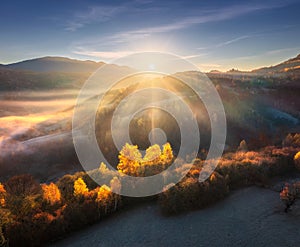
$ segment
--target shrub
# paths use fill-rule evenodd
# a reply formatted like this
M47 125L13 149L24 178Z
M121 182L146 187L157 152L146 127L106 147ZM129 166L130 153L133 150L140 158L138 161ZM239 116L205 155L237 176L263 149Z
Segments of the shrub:
M163 213L168 214L176 214L184 211L206 207L210 204L215 202L224 197L228 194L228 187L225 178L216 172L214 172L210 177L210 179L200 183L197 178L193 177L186 177L180 182L176 185L165 190L159 197L159 202Z
M300 194L300 182L297 182L291 185L289 184L286 184L282 191L280 193L280 198L283 202L285 205L285 212L287 212L294 203L297 198L299 198Z

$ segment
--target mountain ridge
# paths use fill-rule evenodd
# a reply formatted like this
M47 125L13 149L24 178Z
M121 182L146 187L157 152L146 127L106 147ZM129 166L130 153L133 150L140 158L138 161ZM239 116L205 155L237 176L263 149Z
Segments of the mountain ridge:
M106 64L103 62L97 62L89 60L84 61L63 57L54 57L46 56L48 57L36 58L6 65L0 65L0 91L25 90L41 90L63 88L80 88L86 79L94 72L102 66L105 65L105 69L112 74L118 74L131 73L135 70L126 66L121 66L113 64Z
M55 72L82 73L91 72L95 70L106 63L102 62L97 62L89 60L82 60L74 59L66 57L52 56L44 56L46 57L35 58L31 59L4 65L3 64L0 68L6 68L11 69L24 70L38 72Z
M270 74L274 73L281 74L279 73L289 72L300 71L300 54L299 54L295 57L291 58L287 60L277 64L273 66L259 68L251 71L251 72L256 73L263 73Z
M37 72L62 72L81 73L92 72L106 63L99 61L98 62L91 60L83 60L66 57L58 56L45 56L21 61L8 64L0 64L0 68L14 69L19 70L27 70ZM214 70L207 73L256 73L260 74L267 73L267 74L274 73L282 73L286 72L300 69L300 53L298 55L285 61L279 63L275 65L258 68L250 71L241 71L237 69L232 69L228 71L224 72Z

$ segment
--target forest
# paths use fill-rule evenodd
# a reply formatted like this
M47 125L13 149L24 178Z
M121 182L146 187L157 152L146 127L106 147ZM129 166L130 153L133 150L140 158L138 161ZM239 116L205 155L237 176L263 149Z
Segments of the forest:
M143 157L136 145L126 144L120 152L118 158L117 172L110 170L104 163L100 164L98 169L91 171L65 175L54 182L40 184L32 175L26 174L14 176L0 184L0 246L37 246L57 240L70 233L97 222L119 210L124 210L128 207L148 200L157 202L160 206L162 214L168 216L179 214L184 212L203 208L224 198L232 191L242 187L254 185L264 187L270 186L273 178L288 175L300 171L300 152L298 152L300 145L300 134L288 134L280 146L267 146L256 151L248 150L247 143L243 140L235 152L227 152L220 158L218 167L210 176L208 180L202 182L198 181L199 174L204 165L205 155L204 151L196 159L191 162L192 166L182 181L175 185L170 183L159 195L146 198L131 198L114 193L122 190L122 184L118 176L127 175L141 177L151 176L161 172L170 166L176 157L173 153L171 145L167 142L162 148L158 145L149 146ZM291 206L300 195L300 183L286 185L279 194L282 201L282 210L288 212ZM183 173L187 167L182 159L172 172ZM99 176L106 183L100 185L91 179L89 173Z

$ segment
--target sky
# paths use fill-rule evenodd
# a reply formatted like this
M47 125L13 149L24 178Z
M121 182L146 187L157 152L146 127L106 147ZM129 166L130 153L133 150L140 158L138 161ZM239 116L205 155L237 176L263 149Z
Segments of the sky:
M233 68L243 70L249 70L260 67L273 65L292 57L300 53L300 0L270 1L243 1L231 0L223 1L219 0L201 1L182 0L162 1L141 0L127 1L97 1L89 0L81 1L77 0L67 1L49 0L29 1L0 1L0 63L5 64L43 56L64 56L77 59L111 62L115 59L135 52L148 51L155 51L166 52L178 55L197 65L202 71L217 70L225 71Z

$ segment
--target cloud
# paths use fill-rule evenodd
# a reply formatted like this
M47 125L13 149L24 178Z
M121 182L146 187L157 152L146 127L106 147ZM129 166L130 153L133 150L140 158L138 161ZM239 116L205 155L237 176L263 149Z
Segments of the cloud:
M172 23L150 27L136 29L120 32L115 33L109 36L107 36L101 39L102 41L107 40L107 44L108 43L112 45L124 43L131 43L143 38L148 37L154 34L166 33L187 28L191 27L191 26L213 22L223 21L231 19L247 14L258 11L266 10L270 9L277 8L284 6L283 4L272 4L259 4L258 5L250 4L237 5L228 7L207 10L199 14L199 16L185 17L178 21ZM251 37L246 35L225 42L217 45L219 47L227 45L238 41L244 39ZM118 11L111 11L111 15Z
M278 49L270 50L265 53L267 55L273 55L287 52L291 51L298 50L300 49L300 47L294 47L290 48L286 48Z
M208 11L200 16L188 17L182 19L176 22L164 25L157 26L153 27L134 30L126 32L127 35L143 34L147 35L157 33L163 33L182 29L190 27L194 25L220 21L232 19L239 16L247 14L252 12L270 9L277 8L284 6L283 4L276 4L272 5L270 4L262 5L264 4L255 5L251 5L248 4L244 5L239 5L222 8L215 9ZM124 36L124 33L120 33L120 36Z
M198 47L197 50L205 50L219 48L235 43L242 40L251 38L255 36L259 36L257 35L245 35L235 38L219 43L215 45L204 47Z
M249 35L246 35L242 36L226 41L218 44L214 47L218 48L229 45L233 43L237 42L241 40L247 39L252 37L254 37Z
M73 53L80 55L82 55L99 58L104 59L116 59L127 55L132 54L132 51L97 51L87 50L81 49L83 50L74 51Z
M183 56L182 55L180 59L190 59L206 56L207 54L208 53L205 53L201 54L195 54Z
M136 1L127 2L117 5L100 5L90 6L87 10L74 13L73 17L67 21L66 25L65 30L70 31L75 31L89 24L106 22L113 19L118 17L121 14L127 14L127 15L135 13L151 12L152 13L166 9L163 7L157 7L147 6L153 1L143 0L134 0Z
M80 12L76 13L72 20L68 21L65 29L68 31L75 31L78 29L83 27L88 24L95 22L103 22L107 21L111 19L115 16L121 13L126 11L128 9L124 6L92 6L94 7L89 7L89 9L88 10L84 12Z
M152 36L156 34L166 33L184 29L197 25L213 22L223 21L233 19L254 12L283 7L289 3L271 3L269 2L264 4L243 4L232 6L207 10L199 12L198 16L186 17L172 23L128 30L126 31L117 32L101 37L88 38L90 40L80 41L73 44L73 49L76 54L86 55L104 58L115 58L119 56L118 54L127 54L130 49L127 47L137 47L139 40L142 44L152 39ZM70 23L69 30L75 30L93 21L106 21L121 13L132 10L133 7L137 10L142 7L137 7L136 4L147 4L148 1L134 1L134 5L124 5L117 7L106 8L99 6L96 8L91 9L89 13L78 15L78 18L83 22L78 22ZM253 37L253 35L243 35L220 43L210 48L216 48L226 46L239 41ZM193 54L185 57L187 59L202 56L201 54ZM121 45L125 51L115 51L116 49L120 49ZM100 46L100 52L98 50Z

